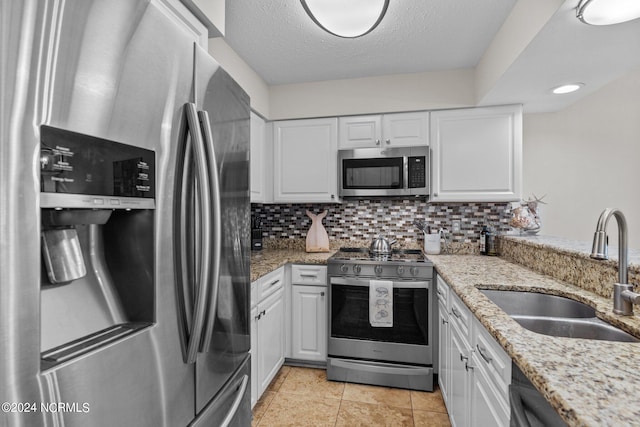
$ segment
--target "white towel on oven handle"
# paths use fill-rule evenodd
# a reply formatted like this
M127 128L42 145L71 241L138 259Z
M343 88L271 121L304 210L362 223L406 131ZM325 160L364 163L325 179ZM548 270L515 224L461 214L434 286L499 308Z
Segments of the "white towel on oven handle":
M384 280L369 280L369 319L372 327L393 327L393 282Z

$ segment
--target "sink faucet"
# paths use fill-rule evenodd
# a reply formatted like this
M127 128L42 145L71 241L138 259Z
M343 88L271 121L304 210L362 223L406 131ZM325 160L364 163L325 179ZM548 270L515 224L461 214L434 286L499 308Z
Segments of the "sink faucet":
M614 304L614 313L622 315L633 315L633 304L640 304L640 294L633 292L633 286L627 283L628 277L628 235L626 219L621 211L615 208L607 208L601 214L598 220L594 236L592 248L591 258L602 260L608 260L608 238L606 232L606 227L611 216L615 216L618 227L618 243L619 247L618 264L619 276L618 283L614 283L614 292L613 296Z

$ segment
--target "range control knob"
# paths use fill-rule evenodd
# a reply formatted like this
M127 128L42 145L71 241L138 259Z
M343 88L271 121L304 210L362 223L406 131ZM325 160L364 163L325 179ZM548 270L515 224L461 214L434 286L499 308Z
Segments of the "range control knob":
M356 264L356 265L353 266L353 270L355 274L360 274L361 270L361 266Z
M382 274L383 270L383 267L380 265L376 265L374 269L375 274L378 275Z
M413 276L417 276L419 269L418 271L418 267L411 267L410 270L411 275Z
M405 269L404 266L398 266L397 269L397 273L400 277L401 276L405 273Z
M348 271L348 266L344 264L342 264L340 268L341 272L343 273L347 273Z

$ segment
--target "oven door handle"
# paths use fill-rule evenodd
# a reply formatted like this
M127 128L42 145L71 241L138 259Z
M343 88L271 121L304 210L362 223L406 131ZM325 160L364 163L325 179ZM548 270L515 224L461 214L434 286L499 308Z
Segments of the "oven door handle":
M352 286L369 287L370 280L366 279L359 279L339 277L330 277L330 284L333 285ZM393 280L393 288L400 288L404 289L408 288L415 289L429 289L430 285L430 281L399 281Z

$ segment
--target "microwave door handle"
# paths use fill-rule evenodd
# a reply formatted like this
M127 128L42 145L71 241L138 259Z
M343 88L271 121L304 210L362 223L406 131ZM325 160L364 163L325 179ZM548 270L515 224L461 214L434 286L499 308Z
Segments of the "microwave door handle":
M198 196L199 226L198 234L202 237L199 254L197 254L197 280L195 288L195 304L191 324L191 328L185 362L191 364L195 362L202 336L206 314L211 269L208 261L211 257L211 191L208 176L207 153L201 133L195 103L186 103L185 109L192 142L195 165Z
M209 283L210 288L208 292L210 296L209 299L205 329L201 345L201 351L205 352L209 348L213 333L213 329L217 312L218 296L219 292L221 259L222 233L221 196L218 168L213 138L209 116L207 111L202 110L198 112L198 117L202 132L207 153L208 166L209 172L209 179L211 184L212 204L212 247L213 257L211 279Z
M403 156L403 183L402 188L410 191L409 186L409 173L408 171L409 167L409 163L408 156L404 155L406 156Z

